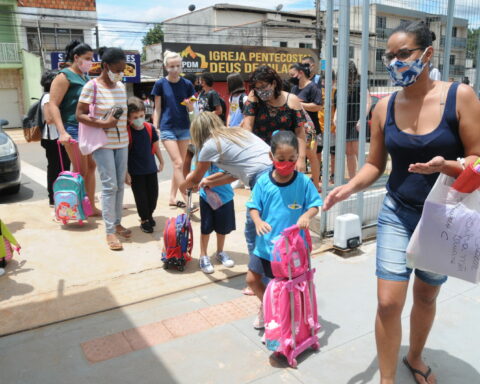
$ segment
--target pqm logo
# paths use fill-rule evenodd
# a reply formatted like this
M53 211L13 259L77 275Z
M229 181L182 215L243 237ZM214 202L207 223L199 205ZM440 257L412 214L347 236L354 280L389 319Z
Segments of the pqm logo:
M179 54L182 58L182 68L184 73L193 72L193 73L198 72L202 72L209 67L208 66L205 55L196 52L190 47L192 46L188 46Z

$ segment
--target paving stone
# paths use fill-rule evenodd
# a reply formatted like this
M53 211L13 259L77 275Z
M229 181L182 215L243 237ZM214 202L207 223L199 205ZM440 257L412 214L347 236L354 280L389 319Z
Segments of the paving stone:
M130 329L123 332L122 333L130 345L133 350L138 350L156 345L170 340L174 338L172 334L165 326L162 322L158 322L136 328Z
M107 360L132 352L132 348L125 337L120 333L109 335L104 337L91 340L81 344L83 352L87 360L91 363L96 363Z
M192 312L168 319L162 321L163 325L169 330L174 337L182 337L191 334L195 333L211 328L211 324L198 312Z
M226 323L240 319L250 315L241 307L236 305L231 302L226 302L220 304L209 307L199 310L202 316L204 316L207 321L214 326Z

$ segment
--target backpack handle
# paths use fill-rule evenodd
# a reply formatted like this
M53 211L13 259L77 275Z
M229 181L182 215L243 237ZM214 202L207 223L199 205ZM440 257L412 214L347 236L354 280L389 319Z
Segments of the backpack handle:
M64 166L63 159L62 155L61 148L60 140L57 140L58 151L60 160L61 168L62 172L64 172L65 171ZM75 159L78 171L80 172L80 161L78 155L77 150L74 146L73 152L74 150L75 155ZM73 139L70 139L69 142L73 144L77 143L77 141Z
M283 230L282 233L284 236L288 236L293 233L301 231L301 230L297 224L294 225ZM304 229L305 236L308 248L308 251L311 252L312 248L312 241L311 237L310 232L308 229Z

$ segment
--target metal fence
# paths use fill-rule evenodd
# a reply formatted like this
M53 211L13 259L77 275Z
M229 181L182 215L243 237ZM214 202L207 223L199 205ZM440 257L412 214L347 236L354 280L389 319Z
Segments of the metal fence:
M324 0L319 2L323 21L320 33L323 41L321 56L323 61L325 89L336 88L336 99L326 92L325 99L324 148L322 156L322 180L323 198L335 186L344 184L352 174L352 168L359 169L364 165L369 149L369 113L367 109L368 93L371 97L371 107L375 107L376 102L396 90L391 84L381 56L385 53L388 36L397 26L411 20L424 20L435 34L433 66L440 71L442 80L470 83L479 96L480 80L480 71L476 65L480 60L480 2L476 0L440 0L434 1L412 0ZM366 191L355 195L321 217L320 231L325 237L333 232L335 217L339 214L350 212L359 214L364 227L375 225L377 215L385 193L385 185L391 169L389 161L384 175ZM359 76L356 86L352 86L352 72L348 69L351 61L358 70ZM351 141L353 128L357 123L358 118L358 140ZM331 144L335 144L335 156L332 160L328 149ZM335 136L330 133L334 113L336 120ZM331 183L331 163L333 163L333 183ZM358 150L358 160L356 166L354 153Z

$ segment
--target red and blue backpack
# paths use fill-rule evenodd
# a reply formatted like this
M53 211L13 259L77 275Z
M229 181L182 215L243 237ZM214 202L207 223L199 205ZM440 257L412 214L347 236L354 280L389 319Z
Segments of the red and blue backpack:
M164 248L162 254L162 260L164 263L164 268L167 269L171 266L176 267L179 271L183 271L185 264L190 261L193 247L193 234L190 220L187 214L181 214L176 217L168 219L165 225L163 234Z

